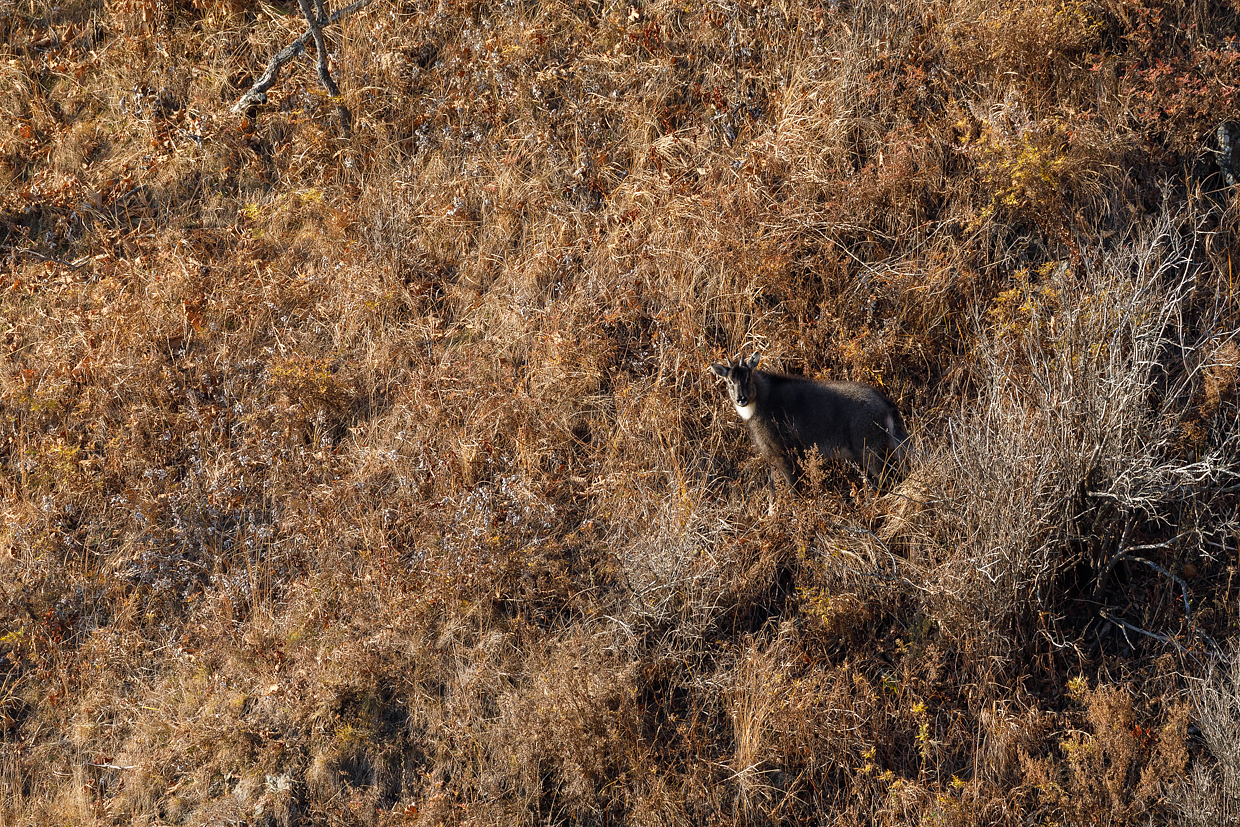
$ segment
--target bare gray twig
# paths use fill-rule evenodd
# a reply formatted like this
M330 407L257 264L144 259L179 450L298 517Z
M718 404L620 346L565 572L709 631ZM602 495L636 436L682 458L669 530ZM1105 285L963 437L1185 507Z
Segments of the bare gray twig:
M80 269L90 261L90 257L84 257L72 262L51 256L46 255L35 250L27 248L10 248L13 252L18 254L32 256L41 260L58 264L65 266L75 271Z
M323 0L315 0L313 9L310 0L298 0L316 46L317 72L321 83L337 105L342 133L347 137L350 133L351 117L349 111L340 98L339 88L330 74L327 59L326 43L318 20L324 16Z
M1131 560L1145 564L1156 571L1173 580L1181 587L1183 600L1185 609L1186 618L1191 626L1192 620L1189 599L1188 587L1183 579L1171 573L1161 566L1145 558L1133 555L1125 555Z
M267 102L266 92L275 82L283 66L296 57L303 53L306 41L312 37L312 32L307 32L274 55L269 62L264 73L233 107L234 114L245 116L258 106ZM337 11L325 18L319 17L317 21L319 28L334 23L368 5L373 0L355 0L357 1ZM326 50L319 48L319 61L325 60Z
M1166 635L1162 635L1148 631L1127 622L1115 616L1105 609L1100 610L1101 617L1123 628L1160 641L1173 647L1179 652L1184 653L1189 651L1183 645L1174 639Z

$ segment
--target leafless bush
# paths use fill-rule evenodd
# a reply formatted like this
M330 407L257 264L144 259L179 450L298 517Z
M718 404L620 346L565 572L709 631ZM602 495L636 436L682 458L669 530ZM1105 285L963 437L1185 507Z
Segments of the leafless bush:
M970 618L1001 651L1037 624L1037 616L1060 612L1064 572L1083 557L1093 573L1103 612L1127 610L1107 600L1108 578L1117 559L1142 551L1127 531L1134 521L1180 520L1174 539L1157 548L1175 548L1178 554L1212 555L1205 538L1228 528L1230 515L1199 512L1197 505L1230 489L1240 476L1232 433L1218 432L1189 457L1182 449L1183 429L1208 366L1237 332L1193 317L1201 269L1192 256L1195 236L1164 218L1115 250L1096 253L1087 275L1073 276L1066 267L1046 267L1000 297L995 308L978 322L984 331L968 372L977 396L945 420L942 443L931 450L927 465L939 474L933 508L938 530L927 585L943 620Z
M1213 661L1206 678L1193 684L1196 720L1205 744L1208 757L1203 756L1194 763L1190 775L1171 791L1172 802L1182 823L1190 825L1233 825L1240 822L1240 747L1235 736L1240 727L1240 650L1233 642L1226 651Z

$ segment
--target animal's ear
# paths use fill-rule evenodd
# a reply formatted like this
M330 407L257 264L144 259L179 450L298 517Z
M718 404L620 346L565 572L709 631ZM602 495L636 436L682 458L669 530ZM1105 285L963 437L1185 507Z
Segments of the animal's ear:
M755 352L748 361L744 363L744 366L752 370L757 367L760 359L760 354Z
M711 371L718 376L726 378L729 374L730 368L727 366L715 363L710 365Z

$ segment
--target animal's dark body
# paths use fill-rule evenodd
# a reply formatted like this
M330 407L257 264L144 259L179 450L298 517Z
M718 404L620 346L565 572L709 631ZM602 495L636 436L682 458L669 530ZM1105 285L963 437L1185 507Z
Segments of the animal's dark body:
M754 445L795 491L800 481L800 460L814 446L824 459L843 459L857 463L876 486L883 487L903 474L909 436L897 405L873 386L850 382L824 382L755 370L759 358L756 354L748 360L710 365L713 372L726 380L730 398L748 429Z

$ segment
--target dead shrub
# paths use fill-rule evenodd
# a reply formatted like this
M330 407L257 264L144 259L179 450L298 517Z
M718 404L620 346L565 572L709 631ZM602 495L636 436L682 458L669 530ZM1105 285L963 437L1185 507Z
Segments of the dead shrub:
M1034 759L1023 753L1022 762L1029 781L1037 785L1046 799L1072 821L1117 824L1134 823L1147 813L1160 811L1166 789L1180 780L1187 766L1187 706L1170 708L1165 719L1156 726L1138 716L1130 693L1116 686L1100 686L1092 690L1082 687L1078 691L1089 729L1070 732L1056 744L1064 758Z
M1240 823L1240 750L1232 734L1240 724L1240 659L1234 643L1213 661L1206 678L1193 684L1194 717L1205 741L1206 753L1193 762L1191 773L1181 778L1170 789L1170 798L1174 812L1187 825L1232 825Z
M1016 316L1006 307L1013 302L1003 295L991 317L992 331L974 357L973 371L982 396L946 423L947 442L931 452L924 466L941 498L934 507L943 536L931 542L928 586L943 620L965 618L989 631L970 640L1015 641L1030 633L1037 613L1052 609L1045 596L1079 559L1068 549L1079 548L1079 511L1115 520L1115 512L1100 513L1095 501L1117 501L1129 515L1150 515L1176 508L1178 480L1200 471L1223 480L1235 473L1224 441L1211 446L1201 466L1182 459L1176 450L1178 421L1192 397L1197 377L1183 377L1178 387L1156 394L1165 377L1155 368L1158 354L1187 335L1183 316L1194 285L1174 231L1166 224L1153 229L1122 253L1104 256L1093 280L1077 282L1066 269L1044 273L1041 284ZM1201 353L1214 348L1213 332L1193 346ZM1099 569L1099 589L1106 589L1110 569Z

